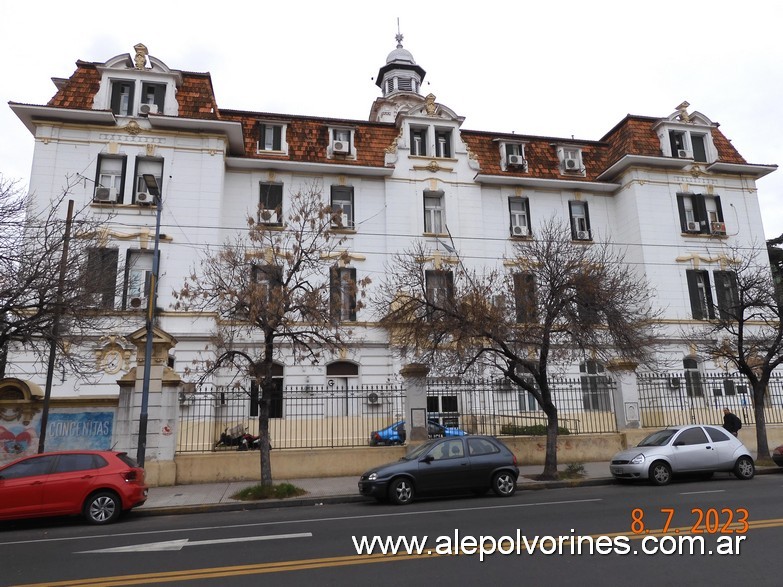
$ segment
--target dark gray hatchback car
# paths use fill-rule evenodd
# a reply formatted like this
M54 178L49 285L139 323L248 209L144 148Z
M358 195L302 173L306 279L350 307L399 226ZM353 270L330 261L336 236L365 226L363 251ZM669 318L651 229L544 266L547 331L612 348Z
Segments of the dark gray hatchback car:
M359 491L362 495L373 497L380 501L388 500L400 505L410 503L418 495L452 494L470 491L480 495L491 489L499 496L508 497L515 493L519 471L516 458L512 451L499 440L491 436L469 435L470 436L440 438L431 440L416 447L399 461L373 468L362 475L358 483Z

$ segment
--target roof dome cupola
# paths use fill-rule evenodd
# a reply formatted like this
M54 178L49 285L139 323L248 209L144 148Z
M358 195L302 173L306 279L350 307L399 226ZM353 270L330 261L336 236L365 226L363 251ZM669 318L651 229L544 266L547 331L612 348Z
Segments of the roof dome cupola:
M382 89L383 95L385 97L401 93L420 93L421 84L426 74L422 67L417 65L411 53L402 46L403 35L398 32L396 36L397 46L387 57L386 64L380 69L375 83Z

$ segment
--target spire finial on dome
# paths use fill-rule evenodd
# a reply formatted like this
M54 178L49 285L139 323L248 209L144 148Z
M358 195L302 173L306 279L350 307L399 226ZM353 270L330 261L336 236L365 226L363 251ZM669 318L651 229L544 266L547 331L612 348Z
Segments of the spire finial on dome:
M398 30L398 32L395 38L397 41L397 47L398 49L402 48L403 35L402 35L400 31L400 27L399 18L397 18Z

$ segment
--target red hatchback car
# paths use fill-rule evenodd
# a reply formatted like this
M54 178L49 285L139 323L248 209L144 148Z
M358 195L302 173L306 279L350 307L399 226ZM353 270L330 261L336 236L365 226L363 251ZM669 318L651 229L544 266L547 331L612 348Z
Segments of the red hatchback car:
M126 453L111 451L63 451L36 455L22 458L0 467L0 520L37 517L82 514L91 524L106 524L115 521L122 512L143 504L148 494L144 471Z

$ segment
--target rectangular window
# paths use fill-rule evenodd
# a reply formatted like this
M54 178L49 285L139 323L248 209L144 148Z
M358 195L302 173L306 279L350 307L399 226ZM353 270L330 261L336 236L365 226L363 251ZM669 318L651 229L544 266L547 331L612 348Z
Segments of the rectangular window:
M687 133L682 131L673 131L675 130L669 132L670 145L671 149L672 157L677 158L691 158L691 153L687 140Z
M510 232L511 236L518 237L528 236L530 233L529 210L529 202L527 198L510 197L508 200L510 217Z
M437 308L444 308L449 305L454 296L453 274L451 271L437 270L425 270L425 283L427 299L428 303Z
M726 234L726 229L723 218L720 196L708 196L701 194L688 194L678 193L677 198L678 209L682 232L688 233L711 234Z
M123 297L123 309L146 309L150 292L151 280L153 264L153 253L150 251L133 251L129 250L127 254L125 273L125 285Z
M452 153L451 144L451 130L437 130L435 134L436 140L436 157L445 158L450 158Z
M126 170L127 158L124 156L113 156L100 154L98 157L97 170L93 200L97 202L113 202L122 203L124 191L124 179Z
M162 193L163 159L155 158L140 157L136 159L135 182L135 186L132 203L145 204L153 203L155 199L149 192L143 177L143 175L148 174L153 175L157 182L160 193Z
M332 317L339 321L356 321L356 268L332 267L331 272L330 303L331 313Z
M142 83L142 89L141 104L153 105L156 107L157 113L163 113L165 101L166 86L163 84L146 83Z
M580 173L584 172L582 163L581 148L565 147L561 151L561 168L564 173Z
M347 129L331 129L332 140L331 145L333 153L339 155L347 155L351 153L351 131Z
M116 282L118 267L118 249L108 248L89 249L85 275L83 276L85 291L90 298L89 302L91 306L110 309L114 307Z
M283 184L260 182L260 189L259 215L261 223L280 226L282 225L282 206Z
M536 321L537 313L537 306L535 282L535 276L531 273L515 273L513 277L515 306L516 310L516 323L530 323Z
M700 135L692 134L690 135L692 146L692 151L693 157L695 161L703 162L707 162L707 157L705 143L705 135Z
M686 274L693 319L699 320L715 319L713 300L711 291L708 271L698 270L687 270Z
M135 82L129 81L116 81L112 83L111 103L110 103L112 112L116 115L123 116L130 116L133 114L134 96Z
M518 143L504 143L502 155L506 166L516 171L527 171L527 162L525 158L525 145Z
M444 225L444 193L441 191L424 191L424 233L442 234Z
M282 144L283 129L282 125L278 125L269 123L258 123L257 128L257 151L283 151Z
M415 128L411 127L411 155L418 156L427 156L427 129L423 128Z
M268 316L276 314L282 301L283 277L283 271L281 267L273 264L265 265L251 264L251 290L243 296L247 305ZM242 309L246 317L249 313L246 309Z
M331 193L332 226L336 228L343 228L350 229L354 228L353 199L354 188L350 186L331 186Z
M594 361L587 361L580 364L580 377L583 399L583 406L586 411L611 411L611 397L608 378L604 373L604 366Z
M577 201L569 201L569 208L572 239L577 240L591 240L591 237L588 206L587 202Z
M715 282L716 297L718 307L719 315L722 320L736 320L739 316L740 309L739 302L738 287L736 273L732 271L714 271L713 275Z

